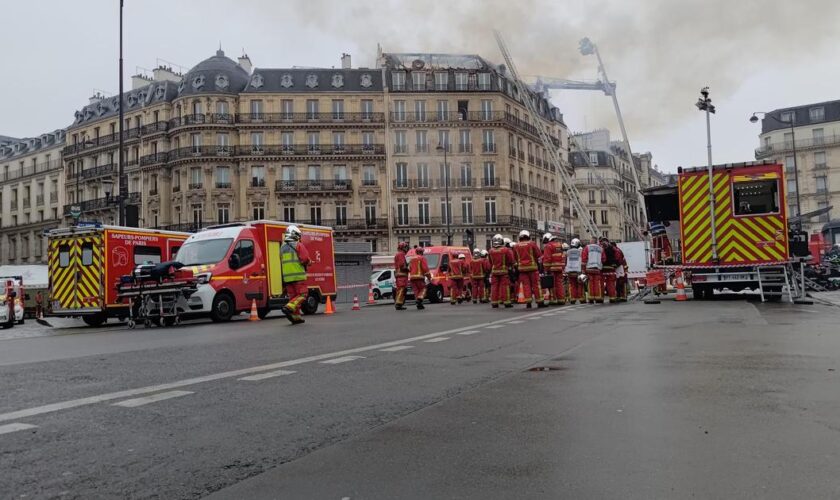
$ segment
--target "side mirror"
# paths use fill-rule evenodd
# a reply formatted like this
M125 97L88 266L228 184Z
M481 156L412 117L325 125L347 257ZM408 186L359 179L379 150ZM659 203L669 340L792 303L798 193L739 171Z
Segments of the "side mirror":
M241 261L239 255L234 253L230 256L229 261L229 267L232 269L236 269L241 266Z

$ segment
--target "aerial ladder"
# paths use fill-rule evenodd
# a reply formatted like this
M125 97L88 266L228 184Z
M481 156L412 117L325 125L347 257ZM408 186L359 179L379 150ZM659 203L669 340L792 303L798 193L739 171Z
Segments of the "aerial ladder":
M647 228L647 218L643 195L641 191L641 184L636 170L632 152L616 93L616 84L609 79L597 46L589 38L584 38L580 41L579 48L582 55L595 55L598 61L598 67L599 79L594 81L582 81L554 78L542 76L537 76L533 87L539 91L544 91L552 89L577 90L589 90L600 91L611 97L619 125L625 149L630 158L631 168L641 213L641 226ZM644 234L639 227L633 227L638 234ZM630 219L631 225L637 226L634 222Z
M554 167L560 185L564 186L566 192L574 209L581 220L584 228L591 236L600 237L601 233L595 221L585 207L578 191L558 151L557 147L553 144L543 121L537 110L535 100L530 98L531 91L527 85L519 78L519 74L505 43L499 31L494 31L494 35L517 90L530 116L532 123L536 128L551 163Z

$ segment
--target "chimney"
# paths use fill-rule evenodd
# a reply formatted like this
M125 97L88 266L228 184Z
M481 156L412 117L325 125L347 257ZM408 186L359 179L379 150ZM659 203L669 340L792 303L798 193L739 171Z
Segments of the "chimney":
M137 89L145 86L149 84L152 80L151 78L141 74L137 74L132 76L131 80L132 86L131 84L132 91Z
M238 58L238 63L240 67L241 67L250 75L252 71L253 66L251 61L247 54L246 55L243 51L243 55Z
M342 53L341 60L341 65L342 69L351 69L351 58L350 54L344 53Z
M161 65L153 70L153 80L157 82L169 81L176 82L180 82L182 75L173 71L172 67L166 66Z
M89 104L95 104L101 101L105 98L100 92L95 92L89 99Z

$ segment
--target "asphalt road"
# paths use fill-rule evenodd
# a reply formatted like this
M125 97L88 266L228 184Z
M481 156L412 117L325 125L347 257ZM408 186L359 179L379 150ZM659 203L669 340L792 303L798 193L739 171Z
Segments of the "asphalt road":
M221 325L197 323L171 329L71 329L0 339L0 498L250 498L352 499L373 498L835 498L840 496L840 365L839 308L825 305L756 304L739 299L708 302L582 306L533 310L492 310L485 306L431 306L425 312L378 307L310 318L305 326L291 327L282 319Z

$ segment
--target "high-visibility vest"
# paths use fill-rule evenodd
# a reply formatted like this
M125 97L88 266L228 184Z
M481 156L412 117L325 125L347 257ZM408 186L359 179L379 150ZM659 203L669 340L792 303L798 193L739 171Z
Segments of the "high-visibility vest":
M299 258L296 248L288 243L284 243L281 248L281 268L283 283L289 283L303 281L307 278L305 269Z
M581 256L582 250L579 248L570 248L566 253L567 261L566 259L565 273L581 273Z
M586 269L596 269L600 270L603 268L602 255L603 250L601 246L597 244L588 244L587 247L588 256L586 264Z

